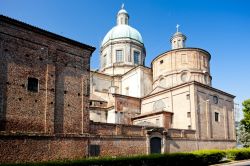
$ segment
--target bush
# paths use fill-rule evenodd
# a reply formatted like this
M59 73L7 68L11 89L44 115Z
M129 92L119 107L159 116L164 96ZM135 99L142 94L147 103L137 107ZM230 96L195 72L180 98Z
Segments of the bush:
M217 163L225 156L225 152L216 150L212 150L214 151L200 151L189 153L177 153L161 154L157 154L138 156L127 157L109 158L102 158L82 159L76 160L54 161L37 163L17 164L14 165L46 165L50 166L59 165L71 165L92 166L118 166L116 165L123 166L160 166L164 165L169 166L195 165L207 165Z
M224 151L226 152L226 154L227 158L233 160L239 160L250 159L250 148L244 148L240 149L232 149Z
M225 156L226 158L226 154L225 151L219 150L199 150L201 151L196 151L192 153L195 154L199 161L202 165L214 164L219 163Z
M35 163L7 164L10 165L37 165L42 166L46 165L51 166L62 165L66 165L97 166L141 166L171 166L194 165L208 165L213 164L220 163L223 158L226 157L232 160L237 160L250 159L250 148L244 148L240 149L218 150L203 150L191 152L172 153L164 154L158 154L146 155L127 157L107 158L91 158L87 159L69 160L54 161Z

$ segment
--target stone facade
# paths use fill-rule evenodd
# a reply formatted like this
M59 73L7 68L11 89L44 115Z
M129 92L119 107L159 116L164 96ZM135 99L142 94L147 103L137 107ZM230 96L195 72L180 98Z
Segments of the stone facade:
M210 73L210 62L211 56L209 52L203 49L185 46L187 37L179 31L179 25L177 25L177 32L172 35L170 42L173 48L155 57L151 63L151 69L144 66L128 66L128 58L133 54L127 43L134 42L135 38L129 38L125 35L126 29L119 28L119 34L116 27L110 30L108 34L104 37L100 56L101 62L104 54L107 59L109 67L106 68L101 66L100 70L92 71L94 80L91 89L91 96L100 96L110 107L106 108L107 118L107 123L115 123L130 124L147 127L152 127L154 132L150 132L151 129L147 130L150 134L146 134L147 140L147 153L156 152L167 152L187 150L190 148L184 144L190 142L194 142L198 144L189 150L204 148L224 148L233 147L235 142L234 109L234 96L218 89L212 87L212 77ZM172 130L179 131L191 131L192 137L175 136L167 134ZM121 49L125 55L118 65L115 58L117 50ZM180 144L177 148L171 147L172 141L176 139ZM120 107L126 109L130 110L128 117ZM97 116L90 120L97 122L101 122ZM127 16L127 12L122 9L118 13L118 21L120 12L124 12L124 16ZM152 146L158 146L158 149L151 149ZM154 127L163 129L154 131ZM98 89L105 89L100 92ZM217 142L212 146L213 141Z

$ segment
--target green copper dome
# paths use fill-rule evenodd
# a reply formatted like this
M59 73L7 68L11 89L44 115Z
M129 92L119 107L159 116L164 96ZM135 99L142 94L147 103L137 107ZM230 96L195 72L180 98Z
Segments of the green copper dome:
M107 42L110 40L126 38L129 38L137 41L143 44L143 40L141 34L135 29L129 26L129 25L124 24L122 25L118 25L114 27L107 33L102 42L102 46Z

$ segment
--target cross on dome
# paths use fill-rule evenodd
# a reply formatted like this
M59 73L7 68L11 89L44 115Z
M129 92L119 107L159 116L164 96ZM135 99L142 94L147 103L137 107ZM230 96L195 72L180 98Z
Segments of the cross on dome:
M124 9L124 3L122 3L121 9Z
M181 25L177 24L176 27L178 33L179 31L179 26Z

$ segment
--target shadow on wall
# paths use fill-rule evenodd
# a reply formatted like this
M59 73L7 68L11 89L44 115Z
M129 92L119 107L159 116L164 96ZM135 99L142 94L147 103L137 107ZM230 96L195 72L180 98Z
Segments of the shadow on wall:
M7 62L6 55L8 51L8 49L4 49L3 51L3 42L1 42L0 45L0 50L2 53L2 55L0 55L0 131L5 131L6 127L6 113L7 97L6 92L7 94L7 84L8 86L7 77L7 69L8 67Z
M170 152L170 147L171 145L178 149L180 149L180 146L170 137L168 137L166 142L167 142L165 146L166 148L166 152Z
M65 91L64 90L64 81L63 72L63 68L56 64L56 69L55 88L55 102L54 119L54 133L63 133L64 131L63 127L64 119L64 94L68 93Z

